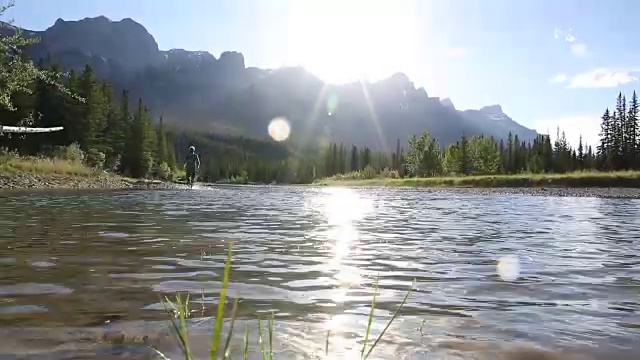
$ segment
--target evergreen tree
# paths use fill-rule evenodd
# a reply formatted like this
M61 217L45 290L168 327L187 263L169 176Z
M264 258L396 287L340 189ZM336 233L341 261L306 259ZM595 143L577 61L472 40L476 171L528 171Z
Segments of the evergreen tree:
M611 161L613 149L612 120L608 107L604 113L602 117L600 136L600 143L597 149L597 155L601 162L600 167L605 170L607 169L611 169L612 167Z
M580 170L584 169L585 161L585 157L584 150L583 146L582 135L580 135L579 140L578 151L577 153L578 167Z
M357 171L360 169L359 160L358 150L356 146L354 145L352 146L351 155L351 159L350 163L351 171Z
M627 129L629 149L628 157L629 167L635 169L639 168L638 160L640 159L639 148L640 150L640 145L638 142L640 134L638 123L638 118L640 105L638 102L636 91L634 91L630 102L628 106L627 121Z
M148 176L153 165L153 131L150 117L147 110L144 106L141 99L139 99L138 106L133 118L130 131L131 137L127 151L130 157L129 172L130 175L137 178L144 178Z

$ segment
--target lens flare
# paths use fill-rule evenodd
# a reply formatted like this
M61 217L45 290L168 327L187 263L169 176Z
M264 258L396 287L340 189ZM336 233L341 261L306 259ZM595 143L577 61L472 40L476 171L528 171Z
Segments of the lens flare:
M327 111L328 115L331 116L336 112L338 105L339 99L337 94L333 93L329 95L329 96L326 103Z
M520 266L518 258L512 255L508 255L499 259L497 266L497 272L501 279L505 281L515 281L518 277L520 273Z
M277 118L272 119L268 127L268 132L270 137L276 141L280 142L285 140L289 137L291 129L289 123L285 118L281 117L277 117Z

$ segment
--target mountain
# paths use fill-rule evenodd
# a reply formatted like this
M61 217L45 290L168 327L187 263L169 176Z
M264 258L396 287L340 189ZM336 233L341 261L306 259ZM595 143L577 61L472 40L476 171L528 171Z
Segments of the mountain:
M466 110L461 112L464 117L469 120L484 123L484 124L489 123L489 126L493 126L495 133L507 134L510 132L514 135L518 135L521 140L528 140L535 137L537 134L534 130L526 129L504 113L500 105L492 105L484 107L479 110Z
M536 137L536 132L519 124L503 113L499 104L476 110L457 111L450 99L431 98L424 88L416 88L406 75L398 73L376 83L354 83L338 86L325 83L301 67L286 67L275 69L247 68L242 54L238 52L223 52L218 59L208 52L177 49L160 50L153 36L140 24L131 19L112 21L102 16L77 21L57 20L53 26L41 32L25 30L25 36L38 36L42 41L28 50L28 55L37 62L59 64L63 69L80 72L88 63L99 76L109 81L119 90L128 89L133 97L141 96L158 118L161 114L166 122L211 131L265 137L269 122L276 117L285 117L291 123L291 139L299 142L336 141L379 149L394 149L398 138L405 144L409 136L428 130L444 145L459 139L461 135L485 134L505 139L509 131L517 133L522 141ZM16 30L5 26L0 33L6 35Z

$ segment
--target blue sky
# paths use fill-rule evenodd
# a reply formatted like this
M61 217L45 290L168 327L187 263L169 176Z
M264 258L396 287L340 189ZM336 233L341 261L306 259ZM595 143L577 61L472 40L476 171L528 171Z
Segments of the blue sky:
M630 95L638 86L640 30L636 20L640 10L640 2L632 0L391 0L186 0L180 1L136 0L16 0L16 6L8 14L18 26L40 31L52 25L58 17L69 21L103 14L113 20L129 17L143 24L155 38L161 49L180 48L191 50L206 50L217 56L223 51L232 50L243 52L247 66L274 67L285 65L303 65L322 78L332 82L344 82L363 76L376 80L397 71L406 72L417 86L423 86L431 96L450 97L458 109L476 108L492 104L501 104L504 111L518 122L542 132L550 131L553 136L557 125L565 130L571 142L576 142L580 133L594 146L599 128L599 117L607 106L613 106L618 90Z

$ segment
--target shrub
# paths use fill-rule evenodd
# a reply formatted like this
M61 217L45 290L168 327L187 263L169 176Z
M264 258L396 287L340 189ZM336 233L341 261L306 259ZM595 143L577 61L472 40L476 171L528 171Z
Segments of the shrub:
M165 181L169 181L173 180L173 176L174 174L172 173L170 168L166 162L162 162L162 163L155 166L153 172L153 176L157 179Z
M104 168L105 162L105 158L106 158L105 154L95 149L90 149L87 153L85 158L85 162L88 166L96 169L100 169Z
M84 152L77 143L73 143L67 146L61 147L57 147L54 153L54 157L65 160L67 160L78 163L83 163L85 159L85 154Z
M400 178L398 171L395 169L384 168L381 172L381 177L386 178L391 178L396 179Z
M365 179L371 179L375 178L377 174L374 168L369 165L367 165L362 172Z

